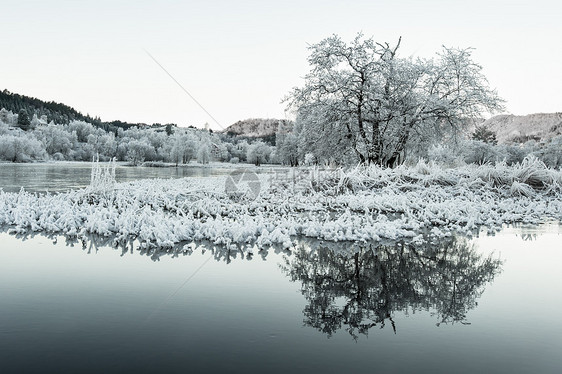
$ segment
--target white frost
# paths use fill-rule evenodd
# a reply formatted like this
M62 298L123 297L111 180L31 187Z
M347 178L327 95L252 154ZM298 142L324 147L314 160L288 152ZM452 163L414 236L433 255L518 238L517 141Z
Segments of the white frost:
M79 237L91 234L115 237L116 242L136 238L148 246L170 247L181 242L210 241L218 245L256 245L261 248L276 245L289 249L298 235L332 242L398 239L420 242L426 238L447 236L454 232L470 234L484 226L493 231L505 224L518 222L538 223L551 219L562 220L562 173L545 167L535 160L527 160L524 164L511 167L502 164L495 166L469 166L453 169L444 169L434 165L422 163L410 168L384 169L376 167L360 168L349 171L313 171L315 181L301 191L295 191L279 183L270 183L267 175L261 175L262 191L256 200L231 200L224 190L226 177L192 178L169 180L145 180L116 184L110 179L111 169L102 172L94 170L96 180L86 189L56 194L6 193L0 190L0 226L8 226L13 232L41 231Z

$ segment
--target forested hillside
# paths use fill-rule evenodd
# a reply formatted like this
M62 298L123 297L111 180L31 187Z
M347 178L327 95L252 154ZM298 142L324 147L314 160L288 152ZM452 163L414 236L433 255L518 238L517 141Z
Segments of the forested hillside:
M3 108L14 113L19 113L23 110L31 119L34 115L45 122L52 122L62 124L66 124L78 120L90 123L94 126L102 128L107 131L115 131L117 127L126 129L135 126L141 126L146 124L134 124L116 120L103 123L99 117L92 117L88 114L84 115L70 106L52 101L47 102L34 97L17 94L4 89L3 91L0 91L0 108Z
M562 113L539 113L522 116L512 115L498 115L491 118L484 122L483 125L497 134L497 139L499 143L512 142L522 143L530 140L541 141L546 141L557 136L562 135Z

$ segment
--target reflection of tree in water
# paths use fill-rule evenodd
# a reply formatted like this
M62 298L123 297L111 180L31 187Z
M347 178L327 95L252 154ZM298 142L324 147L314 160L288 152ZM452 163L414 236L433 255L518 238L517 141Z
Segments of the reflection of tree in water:
M357 340L359 334L367 334L370 328L378 325L381 329L389 322L396 333L396 328L393 316L398 310L407 313L420 310L433 311L438 317L438 324L459 322L466 323L467 312L475 307L486 283L491 282L501 269L501 260L481 256L463 240L452 239L437 245L417 249L415 245L399 243L358 249L353 254L321 248L311 250L302 245L289 257L285 256L285 263L281 268L291 279L302 283L301 291L309 303L304 310L304 322L330 336L343 327Z
M417 247L413 244L395 243L391 245L369 246L353 245L333 250L318 242L313 243L314 249L303 243L292 251L275 248L263 249L216 246L211 243L193 243L166 248L146 247L132 238L122 241L109 237L90 236L82 238L65 237L66 245L78 245L88 253L96 253L100 247L111 247L120 252L121 256L136 253L158 262L162 256L178 257L190 255L199 250L210 254L216 261L229 263L234 260L252 260L255 253L264 260L271 251L284 254L283 272L292 280L302 283L301 291L309 303L304 310L304 323L330 335L343 327L356 339L361 334L367 335L371 328L377 326L383 328L388 322L396 333L396 327L393 317L395 312L408 313L423 310L430 311L438 317L438 324L459 322L465 324L468 311L474 308L487 283L492 281L501 269L502 261L481 255L464 240L452 239L434 246ZM22 240L36 236L31 232L15 234ZM56 242L60 236L40 233Z

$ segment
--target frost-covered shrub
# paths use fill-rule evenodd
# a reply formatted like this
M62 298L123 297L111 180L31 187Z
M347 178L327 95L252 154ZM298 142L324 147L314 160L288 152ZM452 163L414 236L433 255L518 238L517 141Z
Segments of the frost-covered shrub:
M1 108L3 109L0 109L0 122L1 122L9 126L15 126L17 123L18 116L12 112L5 109L6 108Z
M466 163L472 163L481 165L487 163L494 163L498 161L501 157L497 149L493 144L485 143L481 141L475 140L469 140L464 143L462 152L463 154L463 158Z
M445 165L450 166L457 166L462 164L463 162L462 158L459 152L459 147L453 147L439 144L431 146L428 151L428 160L436 163Z
M218 144L216 145L217 149L217 152L218 160L222 162L227 162L229 161L231 156L225 144Z
M65 156L62 153L58 152L56 153L51 156L53 160L58 161L63 161L65 160Z
M32 118L31 121L31 127L32 129L36 129L37 127L47 125L47 119L45 115L40 118L38 118L36 113L34 113Z
M525 148L520 145L514 144L506 144L502 145L496 146L497 155L499 160L505 160L507 165L513 165L517 163L521 163L524 159L529 153Z
M121 138L121 140L118 144L116 150L116 156L117 160L121 161L125 161L127 159L128 145L128 141L123 141Z
M229 162L233 164L237 164L239 163L239 159L238 157L235 157L231 158Z
M309 166L315 164L316 162L316 158L314 154L312 153L306 153L304 157L304 164Z
M554 168L562 168L562 136L559 136L552 139L549 143L545 144L542 148L537 149L533 154L541 160L548 166Z
M103 167L100 163L97 157L92 160L91 178L90 185L86 188L87 193L95 193L99 196L104 195L113 191L116 183L115 175L116 165L114 159Z
M9 126L5 123L0 121L0 136L3 135L7 134L9 131Z

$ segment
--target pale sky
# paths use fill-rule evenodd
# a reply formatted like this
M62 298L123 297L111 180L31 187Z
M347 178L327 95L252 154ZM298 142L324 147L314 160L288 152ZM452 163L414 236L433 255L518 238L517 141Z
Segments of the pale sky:
M207 121L215 130L247 118L286 118L285 105L280 102L294 86L302 85L304 75L308 72L307 46L335 33L349 41L360 31L378 41L393 43L402 35L401 56L431 56L443 46L475 48L473 59L481 65L490 83L506 101L506 112L514 114L562 111L562 4L553 0L470 0L321 1L294 0L276 1L105 1L51 1L0 1L0 89L67 104L82 112L108 120L118 119L131 122L160 123L201 126ZM220 124L215 123L144 51L151 53L206 109Z

